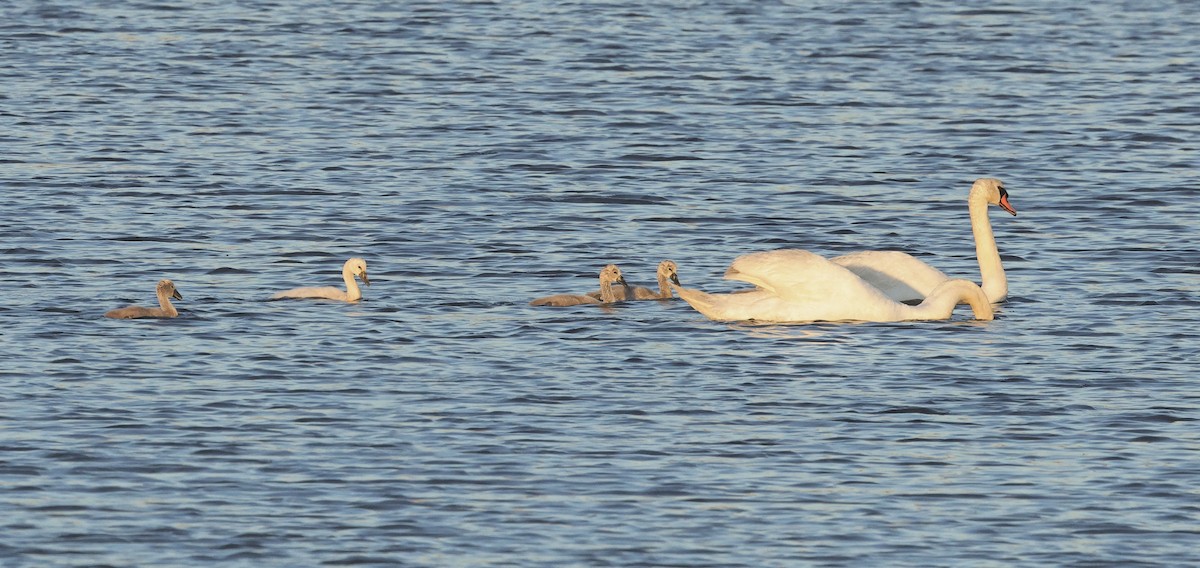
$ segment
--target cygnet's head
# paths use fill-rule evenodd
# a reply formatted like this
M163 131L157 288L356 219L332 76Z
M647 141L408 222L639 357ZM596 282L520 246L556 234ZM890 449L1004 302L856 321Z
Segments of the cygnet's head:
M677 267L676 263L670 260L664 260L659 263L657 270L660 279L664 277L678 285L680 284L677 273Z
M158 293L174 299L180 300L184 299L178 291L172 281L168 279L163 279L158 282L157 287Z
M344 265L344 270L349 272L360 279L367 286L371 286L368 278L366 261L363 258L355 257L349 259Z
M975 181L971 190L971 194L982 193L989 204L998 205L1005 210L1014 216L1017 214L1014 208L1010 204L1008 200L1008 194L1001 180L996 178L980 178Z
M604 267L600 273L601 284L614 284L627 285L620 270L615 264L609 264Z

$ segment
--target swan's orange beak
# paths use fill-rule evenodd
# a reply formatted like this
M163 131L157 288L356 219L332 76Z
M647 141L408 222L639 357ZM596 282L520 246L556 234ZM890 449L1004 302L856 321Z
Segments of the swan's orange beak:
M1009 203L1007 195L1002 195L999 202L999 206L1014 216L1018 215L1013 207Z

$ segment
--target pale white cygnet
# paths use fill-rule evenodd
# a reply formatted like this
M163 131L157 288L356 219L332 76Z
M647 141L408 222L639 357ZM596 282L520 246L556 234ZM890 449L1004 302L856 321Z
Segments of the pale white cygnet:
M178 310L170 303L171 298L182 300L183 298L170 279L162 279L157 283L156 292L160 307L154 308L140 307L135 305L108 311L104 317L119 319L154 318L173 318L178 316Z
M346 261L343 266L342 275L346 288L345 290L332 286L318 287L302 287L279 292L273 295L271 299L304 298L328 299L346 302L358 302L362 297L362 293L354 278L357 277L362 280L364 285L370 286L367 271L367 266L364 259L356 257Z
M627 285L619 268L615 265L609 264L602 269L599 276L600 282L599 298L588 295L562 294L538 298L529 303L533 306L571 306L583 304L607 304L622 300L616 296L614 284L619 284L623 290Z

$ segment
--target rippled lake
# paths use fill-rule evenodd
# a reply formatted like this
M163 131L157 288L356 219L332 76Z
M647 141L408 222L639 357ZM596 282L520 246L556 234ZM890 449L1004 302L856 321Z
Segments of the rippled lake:
M1200 564L1200 253L1197 212L1200 115L1200 5L1186 0L1134 2L561 2L63 1L0 3L0 565L7 566L964 566L1183 566ZM865 249L904 249L953 275L978 279L965 195L976 177L1001 177L1019 214L991 213L1011 292L993 322L974 322L963 305L948 322L767 325L712 323L679 300L551 309L527 305L537 295L594 290L600 266L618 263L632 284L651 285L659 260L676 260L684 285L717 292L734 288L720 277L733 257L753 251L798 247L829 256ZM337 285L343 260L364 256L372 279L362 302L266 301L273 292L301 285ZM171 277L184 297L177 320L109 320L103 312L132 303L149 305L158 279Z

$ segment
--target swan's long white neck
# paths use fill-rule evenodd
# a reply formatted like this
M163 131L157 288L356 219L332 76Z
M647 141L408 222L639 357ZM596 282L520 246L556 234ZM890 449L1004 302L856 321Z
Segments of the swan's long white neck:
M170 317L178 317L178 312L177 310L170 301L170 295L166 289L157 289L157 295L160 307L164 313Z
M361 291L355 279L354 273L351 268L348 266L343 269L342 275L346 286L347 294L347 300L352 302L360 300L362 297Z
M972 191L969 197L969 211L981 276L983 291L991 302L1001 302L1006 298L1008 289L1006 276L1001 261L988 214L989 205L984 192Z
M987 321L994 319L994 315L991 303L983 290L970 281L959 279L952 279L945 282L936 287L922 303L916 306L900 305L906 313L906 317L913 319L948 319L957 304L966 303L971 306L975 319Z

